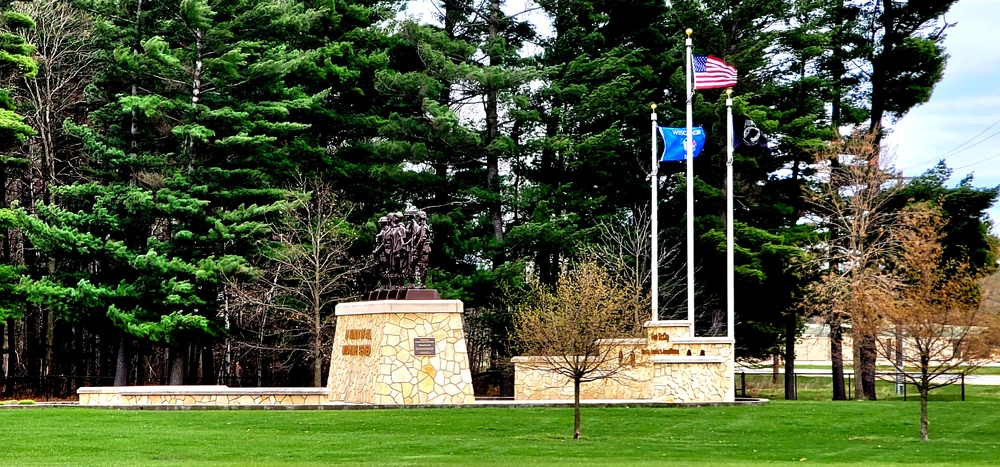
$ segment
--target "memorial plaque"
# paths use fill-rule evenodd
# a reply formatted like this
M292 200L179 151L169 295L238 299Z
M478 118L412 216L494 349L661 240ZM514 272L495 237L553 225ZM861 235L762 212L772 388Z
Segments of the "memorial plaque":
M414 355L419 356L434 356L436 353L436 346L434 338L414 338L413 341Z

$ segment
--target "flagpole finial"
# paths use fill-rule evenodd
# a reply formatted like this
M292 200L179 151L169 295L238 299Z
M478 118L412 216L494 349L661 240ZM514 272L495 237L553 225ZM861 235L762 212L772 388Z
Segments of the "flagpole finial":
M693 33L693 29L689 28L687 28L685 32L688 37L690 37Z

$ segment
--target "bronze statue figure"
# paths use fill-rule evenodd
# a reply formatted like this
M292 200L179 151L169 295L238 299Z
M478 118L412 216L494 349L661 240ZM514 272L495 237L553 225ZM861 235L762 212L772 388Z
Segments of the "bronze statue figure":
M379 280L381 284L389 284L390 280L389 255L389 250L387 240L389 225L388 216L381 216L378 221L379 232L375 236L375 249L373 253L376 262L379 275Z
M423 289L425 284L429 257L431 250L431 232L424 211L408 210L405 216L401 212L389 213L378 220L379 231L375 238L375 249L373 253L376 261L380 283L380 290L394 290L414 288Z
M426 214L422 210L417 213L417 219L414 223L412 245L413 254L414 258L412 266L415 287L419 288L423 288L425 283L430 252L430 229L427 223Z

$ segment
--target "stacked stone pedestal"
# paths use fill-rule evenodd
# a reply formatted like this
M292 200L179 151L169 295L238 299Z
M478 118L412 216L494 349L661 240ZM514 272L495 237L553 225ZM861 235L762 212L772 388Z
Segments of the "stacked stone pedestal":
M329 400L369 404L460 404L474 401L471 376L462 324L463 303L457 300L386 300L338 304L336 308L337 324L328 383Z
M607 366L617 369L616 376L581 385L581 400L650 400L662 402L729 402L734 400L734 380L733 339L723 337L690 337L691 323L687 321L657 321L645 323L646 337L629 339L611 339L600 341L601 354L616 356ZM511 359L515 366L515 399L520 400L568 400L573 398L573 383L567 378L547 369L543 357L524 356Z

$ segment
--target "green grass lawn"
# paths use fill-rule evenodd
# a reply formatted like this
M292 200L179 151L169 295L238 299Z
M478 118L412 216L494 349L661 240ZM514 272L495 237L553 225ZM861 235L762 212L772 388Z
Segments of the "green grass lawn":
M773 402L766 406L673 408L583 408L583 440L572 440L572 409L557 408L501 408L326 411L127 411L79 408L0 409L4 446L0 451L0 465L313 465L340 464L401 465L691 465L752 465L822 463L847 465L900 464L996 464L1000 456L1000 400L962 401L935 402L930 405L931 442L919 442L917 402Z

